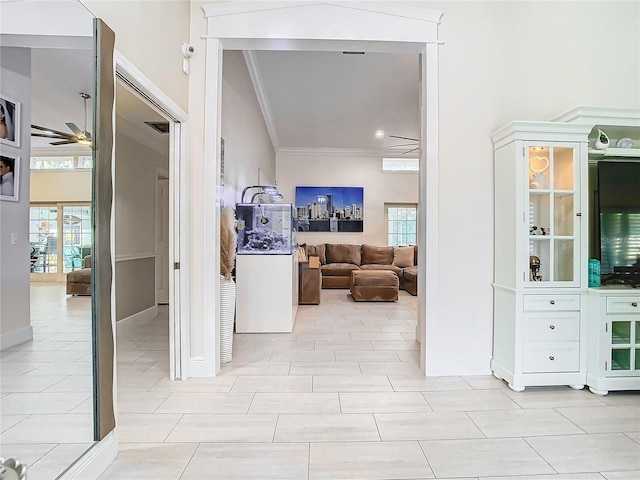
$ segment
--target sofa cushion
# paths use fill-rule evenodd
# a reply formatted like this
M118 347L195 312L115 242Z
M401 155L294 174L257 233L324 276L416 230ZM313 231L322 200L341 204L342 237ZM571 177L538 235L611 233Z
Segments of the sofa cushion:
M404 268L405 267L410 267L414 266L415 248L412 246L408 247L394 247L394 252L393 265Z
M364 265L370 264L385 265L390 265L393 263L394 255L394 247L382 247L363 244L361 248L361 264Z
M340 263L353 264L358 266L361 265L361 260L360 245L342 244L326 244L326 264L335 263Z
M387 270L396 273L400 278L403 273L403 269L397 266L388 264L368 264L366 265L361 265L361 270Z
M359 266L349 263L329 263L331 264L321 265L321 271L323 276L345 276L349 277L352 270L360 270Z
M318 245L306 245L306 249L307 257L315 256L319 257L321 265L327 263L325 250L326 252L325 244L320 244Z
M75 270L67 274L67 283L84 283L91 284L91 268L84 268L82 269Z
M403 275L406 280L416 281L418 274L418 267L408 267L403 270Z

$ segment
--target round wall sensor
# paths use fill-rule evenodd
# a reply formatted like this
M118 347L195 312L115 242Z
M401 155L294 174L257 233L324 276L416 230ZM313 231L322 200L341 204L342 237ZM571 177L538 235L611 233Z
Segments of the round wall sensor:
M616 147L621 148L632 148L633 144L633 140L630 138L626 137L618 140L616 144Z

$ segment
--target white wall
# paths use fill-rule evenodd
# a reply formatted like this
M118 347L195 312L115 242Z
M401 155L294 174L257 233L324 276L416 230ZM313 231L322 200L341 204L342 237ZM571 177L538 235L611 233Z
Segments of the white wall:
M0 154L14 157L19 156L21 161L15 176L15 187L19 181L19 197L17 202L0 201L0 350L32 339L30 322L29 255L28 225L30 196L29 175L31 100L31 58L30 49L20 48L4 48L0 49L0 82L3 94L21 104L20 119L20 147L16 148L0 144ZM17 235L18 243L12 244L12 235Z
M127 129L117 128L115 148L115 187L114 191L115 205L114 213L115 223L115 239L116 265L115 274L116 322L139 312L155 306L155 212L157 168L168 170L168 151L163 155L123 133Z
M247 186L258 184L258 169L269 177L274 179L276 170L274 152L242 52L236 51L225 51L223 58L222 113L222 137L225 141L225 175L224 200L226 205L232 206L240 202L242 190Z
M344 243L377 245L382 246L387 244L384 203L418 203L418 173L382 173L382 159L378 157L319 155L306 155L278 154L276 163L278 188L285 197L285 202L295 203L295 186L353 186L364 187L364 233L297 232L297 243L317 244L322 243Z
M30 198L31 202L91 202L92 198L92 170L86 170L66 171L62 170L31 170L30 175L31 193Z
M493 165L491 133L512 120L548 120L578 105L630 108L640 108L640 30L638 24L640 9L638 2L418 2L423 6L444 12L440 32L444 44L440 49L440 118L440 166L439 283L440 314L446 327L436 332L442 364L438 370L442 374L471 373L488 373L492 346L492 289L493 253Z
M102 19L116 34L115 48L131 62L179 106L186 111L188 104L188 87L189 77L182 72L182 42L189 42L189 28L190 6L189 0L169 0L155 1L133 0L122 1L112 0L82 0L81 2L97 17ZM205 53L197 51L198 55Z

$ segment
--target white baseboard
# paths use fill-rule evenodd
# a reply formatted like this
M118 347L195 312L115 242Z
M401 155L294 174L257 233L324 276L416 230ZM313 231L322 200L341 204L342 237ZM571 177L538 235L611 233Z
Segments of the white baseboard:
M29 326L14 330L0 335L0 351L7 349L12 347L33 340L33 330L31 326Z
M115 459L118 453L118 445L116 431L112 431L102 440L96 443L88 450L66 470L55 480L97 480L106 469Z
M137 323L152 319L156 317L158 313L157 305L155 305L146 309L124 318L116 322L116 328L128 327Z

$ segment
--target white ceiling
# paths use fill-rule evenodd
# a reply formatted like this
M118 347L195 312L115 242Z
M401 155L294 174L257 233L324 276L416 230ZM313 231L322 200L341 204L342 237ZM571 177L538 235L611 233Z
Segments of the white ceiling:
M375 132L380 129L389 134L417 138L419 134L419 57L415 54L387 54L383 53L345 54L341 52L311 52L257 51L253 54L258 74L258 81L265 95L268 112L278 148L297 148L377 149L402 142L386 137L381 140L374 137Z
M382 129L388 134L417 138L419 134L419 63L417 55L373 53L345 55L340 52L291 52L257 51L252 54L258 74L259 90L264 92L265 106L276 149L338 149L379 150L387 146L406 142L388 138L378 139L374 137L376 130ZM72 122L84 129L84 104L79 92L93 93L92 50L32 48L32 123L65 132L69 131L65 123ZM119 87L117 91L116 115L140 134L149 133L160 136L145 125L143 121L161 121L162 117L126 89ZM32 147L49 147L50 140L33 137ZM90 124L92 116L92 101L88 101ZM167 135L157 137L164 145ZM403 147L389 152L405 152Z

